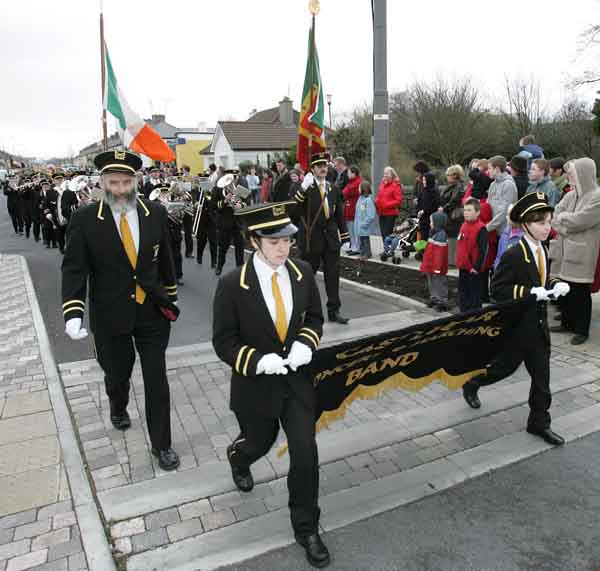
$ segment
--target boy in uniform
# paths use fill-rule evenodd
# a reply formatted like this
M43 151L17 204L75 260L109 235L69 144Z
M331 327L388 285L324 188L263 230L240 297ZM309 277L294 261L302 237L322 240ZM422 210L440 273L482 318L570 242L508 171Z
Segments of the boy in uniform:
M309 563L319 568L329 564L330 556L318 533L320 510L318 506L318 455L315 437L315 392L308 367L322 335L323 317L320 296L311 267L307 262L289 259L289 251L298 228L290 222L289 209L296 204L292 201L257 205L236 211L236 219L244 222L255 252L243 265L228 273L219 282L214 299L213 344L218 357L232 367L230 406L239 421L240 433L227 451L234 482L240 491L249 492L254 486L250 466L269 451L276 439L280 423L287 435L290 458L288 481L290 516L297 542L305 549Z
M494 299L499 302L522 298L534 294L538 302L523 316L522 323L501 353L488 365L486 374L475 378L463 385L463 397L472 408L481 408L478 392L480 387L492 384L509 376L524 362L531 377L529 400L530 413L527 424L527 432L539 436L549 443L555 445L563 444L565 440L550 428L551 418L549 412L551 402L549 361L550 357L550 336L547 321L547 300L568 294L569 284L548 277L549 273L548 255L543 244L549 234L553 208L549 206L546 195L540 192L527 194L516 202L510 213L510 220L523 226L524 234L519 243L505 252L492 279L491 287Z

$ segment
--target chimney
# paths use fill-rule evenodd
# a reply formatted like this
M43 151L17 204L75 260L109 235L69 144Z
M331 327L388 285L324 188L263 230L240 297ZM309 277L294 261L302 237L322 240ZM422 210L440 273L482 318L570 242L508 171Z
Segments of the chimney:
M279 103L279 121L285 126L291 126L295 125L294 121L293 108L292 100L286 96Z
M151 121L152 123L156 123L165 122L165 115L163 114L152 114L152 118Z

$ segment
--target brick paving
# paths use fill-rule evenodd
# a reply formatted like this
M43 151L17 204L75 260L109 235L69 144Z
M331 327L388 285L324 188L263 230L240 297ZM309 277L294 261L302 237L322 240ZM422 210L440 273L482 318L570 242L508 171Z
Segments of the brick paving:
M0 301L0 491L0 571L19 571L29 569L44 571L60 570L71 571L82 571L88 568L80 536L80 530L71 497L57 435L40 348L27 292L21 257L0 255L0 273L3 292Z

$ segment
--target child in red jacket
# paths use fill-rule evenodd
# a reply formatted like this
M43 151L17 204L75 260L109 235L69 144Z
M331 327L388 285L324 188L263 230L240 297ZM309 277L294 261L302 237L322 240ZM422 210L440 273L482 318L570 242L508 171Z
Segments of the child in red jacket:
M485 263L488 246L487 232L484 223L479 219L481 206L479 201L475 198L469 198L464 205L464 217L465 221L461 227L457 242L456 265L459 270L459 277L458 290L460 311L463 312L474 309L480 309L482 305L482 287L481 274L485 269Z
M440 312L448 311L448 282L447 278L448 264L448 248L447 237L445 229L447 222L447 216L442 212L435 212L430 217L430 221L431 231L421 264L420 271L426 274L428 287L430 296L430 300L427 305Z

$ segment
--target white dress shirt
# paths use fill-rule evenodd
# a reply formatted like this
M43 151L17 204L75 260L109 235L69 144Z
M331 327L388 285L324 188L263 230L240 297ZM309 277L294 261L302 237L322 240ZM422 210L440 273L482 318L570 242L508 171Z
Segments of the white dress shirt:
M276 321L276 311L275 300L272 291L272 274L278 273L277 281L283 300L288 326L290 321L293 308L293 300L291 284L289 273L285 264L274 270L264 261L260 257L257 252L253 257L254 266L259 282L262 294L270 315L274 324Z
M542 248L542 252L541 259L543 265L544 275L547 277L545 253L544 252L542 243L538 241L534 241L527 233L524 233L524 237L533 255L534 260L538 269L538 274L540 271L538 260L537 251L538 247ZM545 284L540 284L544 287L545 287Z
M135 247L136 253L140 252L139 251L139 220L138 216L137 207L128 210L126 214L127 221L130 229ZM121 216L120 212L116 212L111 209L112 214L120 237L122 239L120 227L120 222Z

